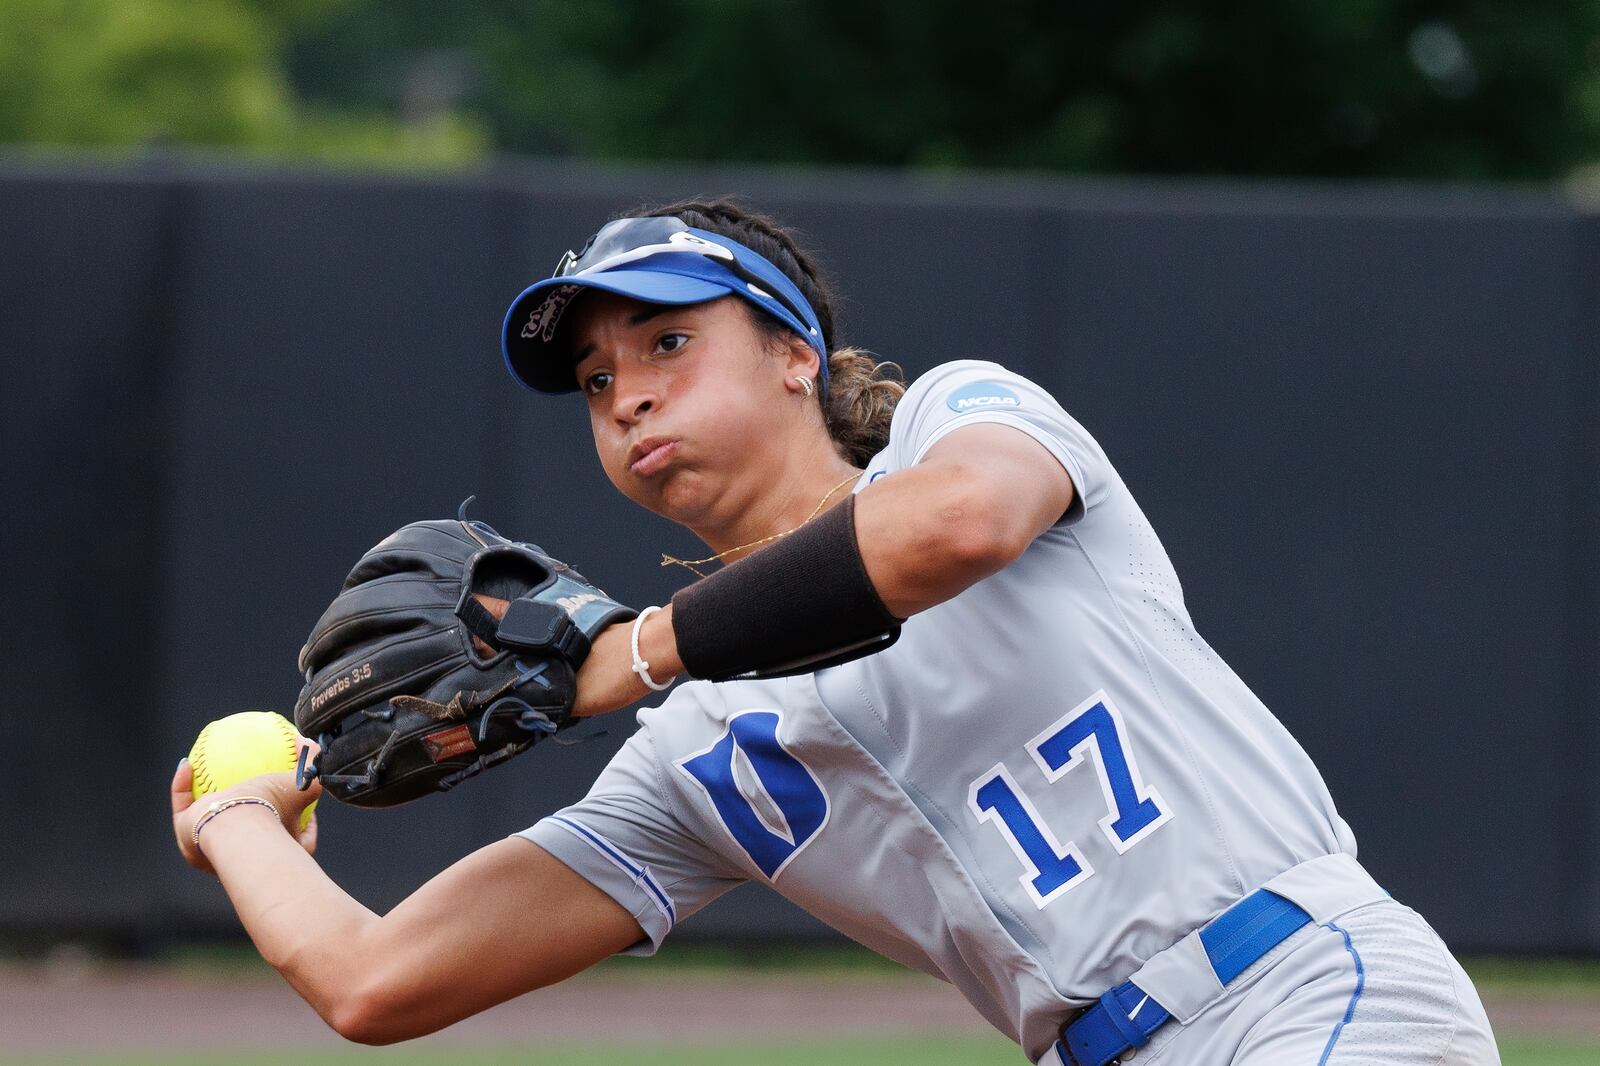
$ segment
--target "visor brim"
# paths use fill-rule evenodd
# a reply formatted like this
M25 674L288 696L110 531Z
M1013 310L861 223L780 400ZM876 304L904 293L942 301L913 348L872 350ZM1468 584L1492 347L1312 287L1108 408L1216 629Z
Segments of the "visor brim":
M707 302L736 292L731 286L715 281L657 270L613 270L591 276L573 276L545 279L523 291L509 308L502 328L502 351L507 368L518 381L532 390L555 394L578 391L563 321L570 310L570 301L556 311L554 322L533 321L552 291L565 285L582 290L599 290L654 304L678 306Z

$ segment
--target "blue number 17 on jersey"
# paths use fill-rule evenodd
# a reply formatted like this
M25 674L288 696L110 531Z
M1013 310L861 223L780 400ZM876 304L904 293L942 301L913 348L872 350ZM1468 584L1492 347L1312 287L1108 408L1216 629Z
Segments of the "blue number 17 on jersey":
M1143 785L1120 713L1103 690L1091 697L1024 745L1049 783L1057 781L1092 754L1108 813L1098 824L1118 854L1123 854L1171 819L1171 811L1156 790ZM1025 868L1020 882L1037 907L1042 908L1088 878L1095 872L1075 843L1058 841L1004 764L998 764L970 784L968 804L980 822L994 823Z

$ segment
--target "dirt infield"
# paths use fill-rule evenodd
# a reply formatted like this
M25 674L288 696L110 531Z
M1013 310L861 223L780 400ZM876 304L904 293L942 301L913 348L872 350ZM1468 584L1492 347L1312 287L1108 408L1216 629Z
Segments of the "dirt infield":
M985 1034L991 1029L949 986L919 975L895 972L854 973L679 969L641 964L586 974L496 1008L415 1043L419 1045L492 1047L531 1043L616 1043L701 1042L864 1035ZM70 965L14 965L0 968L0 1047L13 1054L52 1054L140 1049L175 1052L226 1047L242 1050L328 1047L344 1044L276 975L264 970L185 970L167 966L85 963ZM1498 992L1490 988L1484 997L1499 1034L1600 1041L1600 996L1569 993Z
M688 973L666 969L653 980L647 974L592 973L509 1002L416 1043L462 1046L501 1046L520 1043L710 1041L819 1035L898 1035L990 1032L985 1022L947 985L915 974L798 976L742 972ZM162 967L96 965L64 973L49 967L14 967L0 970L0 1047L11 1053L52 1053L140 1048L154 1050L309 1048L343 1043L280 978L273 974L176 974Z

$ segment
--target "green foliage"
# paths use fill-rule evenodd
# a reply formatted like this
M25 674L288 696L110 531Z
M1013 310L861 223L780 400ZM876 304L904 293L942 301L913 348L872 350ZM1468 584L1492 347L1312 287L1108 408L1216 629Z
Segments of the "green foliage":
M0 0L0 142L61 146L129 147L157 143L235 147L274 153L372 161L394 158L423 162L443 162L480 156L486 141L480 129L449 115L413 129L387 115L348 110L330 115L299 105L280 58L287 35L313 24L344 0Z
M1220 5L1181 0L1122 5L1031 0L467 0L445 7L423 0L0 0L0 141L127 145L160 139L362 159L468 160L486 151L609 159L1036 169L1049 171L1549 179L1600 160L1600 5L1590 0L1526 0L1513 6L1472 0L1241 1Z
M5 81L0 97L9 101L0 119L5 135L14 139L96 145L121 144L167 139L216 144L253 143L281 137L292 123L288 86L269 64L273 43L267 24L247 8L221 0L151 0L128 4L87 0L3 0L0 24L7 27Z
M1423 5L1371 0L1332 5L1261 0L1243 3L1063 4L1049 0L883 0L616 0L598 5L550 2L525 5L539 33L493 35L487 43L501 97L490 111L503 143L527 150L555 143L587 155L624 159L704 159L1171 173L1356 174L1456 177L1549 177L1593 156L1600 136L1600 80L1595 76L1600 6L1572 0L1534 0L1513 6L1458 2Z

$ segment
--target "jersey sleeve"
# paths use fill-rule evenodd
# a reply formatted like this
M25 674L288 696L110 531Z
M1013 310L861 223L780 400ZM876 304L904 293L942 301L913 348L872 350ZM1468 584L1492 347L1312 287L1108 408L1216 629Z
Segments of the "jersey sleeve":
M642 727L610 762L584 799L516 834L534 842L614 899L637 920L646 937L623 953L652 956L675 925L747 878L689 832L674 814L651 733Z
M1074 486L1074 501L1062 519L1064 525L1077 521L1103 497L1112 476L1109 463L1097 442L1043 387L993 361L960 360L939 365L916 379L899 402L893 417L889 444L883 456L888 470L905 469L920 461L933 444L960 427L980 423L1009 425L1029 435L1049 451L1067 472Z

